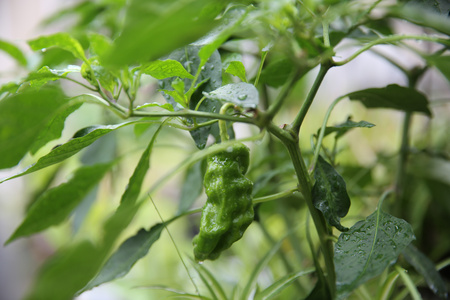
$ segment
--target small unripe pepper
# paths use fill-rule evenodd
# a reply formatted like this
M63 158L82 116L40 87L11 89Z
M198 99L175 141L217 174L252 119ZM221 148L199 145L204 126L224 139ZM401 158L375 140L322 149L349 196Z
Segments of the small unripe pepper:
M248 226L252 223L254 216L252 201L251 197L252 193L253 184L249 179L244 176L249 166L249 149L243 143L236 143L225 151L212 155L207 158L207 166L204 181L205 192L208 198L202 212L199 234L193 239L194 249L194 255L197 261L202 261L206 259L214 260L220 256L221 252L227 249L235 242L241 238Z

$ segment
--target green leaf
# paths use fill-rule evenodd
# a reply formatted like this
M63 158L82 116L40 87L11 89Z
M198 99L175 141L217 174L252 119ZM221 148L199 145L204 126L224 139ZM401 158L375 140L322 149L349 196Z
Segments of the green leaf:
M338 241L335 245L334 258L336 273L338 294L340 299L344 298L360 285L372 278L382 273L386 268L397 260L398 256L411 242L415 238L410 224L403 220L394 217L384 212L379 207L378 210L362 221L357 222L349 231L342 233L339 237Z
M355 122L353 121L349 118L346 122L334 126L326 127L324 137L334 132L337 132L336 137L337 138L341 137L342 136L350 130L354 128L370 128L375 126L374 124L364 121ZM317 137L320 133L320 128L317 133Z
M191 261L199 276L203 283L206 287L210 293L213 299L218 300L216 299L227 300L228 298L225 292L220 283L208 269L204 266L195 261Z
M43 67L36 72L31 72L24 81L30 82L30 85L36 87L41 87L49 81L53 81L58 80L66 77L70 73L76 72L79 73L81 69L79 66L70 65L65 69L61 70L57 70L51 69L47 66Z
M158 223L149 230L142 229L135 235L129 238L124 242L120 246L112 255L104 265L100 271L86 286L83 290L89 290L103 283L125 276L131 269L136 262L147 254L150 248L159 238L163 229L165 228L165 224L161 223Z
M44 129L40 131L38 135L35 137L35 141L30 149L30 154L35 154L40 148L44 146L50 141L60 138L64 127L66 118L75 111L80 108L83 103L78 103L80 102L76 101L69 102L65 105L59 110L54 118L46 125Z
M191 166L186 172L185 179L182 186L181 191L181 196L179 205L178 210L178 214L186 211L192 206L195 201L200 195L202 191L203 187L203 177L204 173L202 165L202 161L199 161Z
M257 90L254 85L247 83L242 82L240 83L235 83L226 85L219 88L209 93L205 92L203 93L206 97L210 99L223 101L230 102L242 107L249 108L254 108L258 105L259 101L259 94Z
M430 56L426 57L426 59L430 65L431 65L435 67L445 76L448 81L450 81L450 55L443 55L441 56Z
M237 77L241 79L240 80L244 82L248 82L246 77L246 73L244 65L239 61L231 61L228 66L225 72Z
M267 300L272 299L276 296L282 291L286 288L288 287L296 280L300 277L311 273L315 270L314 269L310 269L308 270L302 271L291 274L286 275L272 284L271 285L260 292L257 292L254 298L256 300Z
M408 263L412 265L416 270L416 271L422 275L430 288L435 294L441 298L447 298L448 291L445 283L436 268L432 261L415 247L411 244L404 249L402 253Z
M0 87L0 95L4 94L5 93L16 93L20 85L15 82L9 82L1 86Z
M17 61L20 65L25 66L27 65L27 60L26 58L20 49L14 45L8 42L1 40L0 41L0 50L2 50L8 54Z
M80 43L75 39L66 33L58 33L46 36L42 36L28 42L33 51L41 50L53 47L57 47L70 52L77 58L82 60L87 63L89 63L86 57L83 49Z
M103 260L104 252L97 248L88 241L83 242L61 249L52 257L47 261L41 269L34 285L29 294L24 300L40 300L44 299L51 300L68 300L73 299L74 294L94 276Z
M89 38L90 46L90 51L95 55L101 56L108 52L112 46L112 42L108 37L101 34L95 33L89 33L88 38Z
M108 69L104 67L100 63L98 59L98 57L91 57L89 60L89 68L93 71L89 73L92 77L92 74L94 78L87 78L90 82L93 80L98 79L99 82L101 86L112 93L114 92L115 87L117 87L118 83L117 79L112 72ZM94 82L94 86L98 85L97 82Z
M283 238L276 243L274 243L267 253L260 259L253 269L242 292L241 297L241 299L249 299L253 288L255 287L259 275L265 267L266 267L270 260L275 254L279 249L284 239L284 238Z
M59 111L66 103L65 97L59 89L51 88L37 90L32 88L22 93L12 95L0 101L0 146L0 169L9 168L17 165L24 155L32 148L36 138L42 131L47 129L50 122L52 122Z
M202 36L212 29L216 23L214 20L219 11L216 11L225 7L228 1L194 0L184 0L180 1L172 0L165 1L153 0L146 1L132 0L129 5L126 15L126 22L122 33L114 42L111 50L106 57L105 61L112 65L119 65L130 64L135 62L150 61L157 59L166 54L178 48L188 44L194 41Z
M262 72L261 71L260 82L273 87L280 87L286 82L290 75L294 71L295 66L289 58L285 57L281 57L269 62L264 68Z
M199 52L199 56L201 60L202 67L210 57L235 31L240 24L241 24L248 12L248 10L243 6L236 6L227 10L226 14L222 17L220 25L215 28L207 35L201 39L192 44L194 45L203 46ZM249 6L249 10L250 8L253 6Z
M334 226L341 231L345 231L349 229L344 227L340 223L340 218L344 217L347 214L350 207L350 199L347 193L345 181L336 171L333 167L329 164L320 156L319 156L314 174L314 177L316 181L312 190L312 195L314 206L323 213L325 218L330 225Z
M128 125L137 124L136 120L115 125L95 126L85 128L78 131L70 141L55 148L46 155L40 158L37 163L31 166L19 173L10 177L0 180L0 183L28 174L32 173L47 167L58 163L72 156L91 144L104 135L112 131Z
M34 234L55 225L57 225L64 221L83 199L88 193L103 177L106 173L112 167L112 163L81 167L77 170L69 181L47 191L31 206L24 220L11 236L6 243L9 243L17 238Z
M383 88L374 88L353 92L346 95L351 99L349 100L358 100L365 106L368 108L388 108L406 111L407 112L421 112L431 117L431 112L428 107L428 100L422 93L412 88L403 87L393 84Z
M144 179L150 167L150 156L156 139L164 124L163 122L157 129L144 152L143 152L137 165L132 175L129 180L127 187L121 198L120 204L115 213L105 222L104 229L105 233L104 238L104 243L107 245L112 245L121 232L128 226L138 209L141 203L136 203L139 196Z
M202 67L200 67L199 48L198 46L189 45L189 46L177 50L171 53L167 58L180 62L190 74L195 75L199 67L201 68L197 82L197 88L190 98L189 109L196 109L199 102L203 97L202 92L207 92L212 91L220 87L222 83L222 76L221 59L218 51L213 52L206 64ZM210 133L213 133L212 129L216 128L218 133L218 124L210 126L205 126L190 132L198 148L202 149L206 146L206 142ZM221 105L220 101L214 100L207 100L201 102L198 108L199 111L214 112L219 112ZM159 85L160 89L170 91L175 89L172 86L172 78L167 78L159 81ZM172 104L175 110L182 109L170 94L166 93L163 95L168 103ZM189 92L192 85L192 80L188 78L184 78L185 93ZM210 120L205 118L196 118L197 123L201 123ZM188 117L187 121L193 123L192 119ZM198 85L199 82L204 84ZM218 140L218 136L214 137Z
M136 110L148 107L157 107L162 108L166 110L171 111L173 112L174 110L173 106L169 103L162 104L157 102L152 102L154 103L145 103L142 105L136 107L135 110Z
M194 79L194 76L187 72L180 62L170 59L165 60L160 60L154 61L146 65L141 69L142 73L149 75L157 79L163 79L171 77L175 77Z
M420 5L404 5L403 6L397 5L391 6L389 14L392 16L399 18L421 26L428 27L432 28L438 31L447 35L450 35L450 21L447 16L447 12L444 14L439 14L425 7Z

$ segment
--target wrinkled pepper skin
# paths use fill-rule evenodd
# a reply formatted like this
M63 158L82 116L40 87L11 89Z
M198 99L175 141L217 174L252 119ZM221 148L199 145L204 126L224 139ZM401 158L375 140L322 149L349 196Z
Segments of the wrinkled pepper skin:
M218 258L220 254L243 236L244 232L253 220L254 214L251 195L252 193L253 184L249 179L244 176L249 166L249 149L243 143L238 143L224 151L207 157L207 166L204 181L205 191L208 198L206 203L202 211L199 234L193 239L194 251L194 255L197 261L202 261L208 259L213 260Z

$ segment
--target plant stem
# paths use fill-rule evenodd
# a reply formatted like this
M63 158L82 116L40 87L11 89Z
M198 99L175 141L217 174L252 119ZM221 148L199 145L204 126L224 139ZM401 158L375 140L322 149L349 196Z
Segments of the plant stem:
M328 239L329 232L323 215L313 205L311 190L312 188L309 176L298 145L298 141L294 142L288 141L282 141L287 148L292 160L302 192L314 223L318 234L327 272L327 280L330 291L332 295L335 295L335 272L333 258L333 245L331 239Z
M409 39L416 40L420 40L441 43L448 46L450 43L449 41L444 39L430 36L420 35L393 35L373 41L365 45L349 57L341 61L335 63L336 66L341 66L351 61L364 52L376 45L396 42Z
M317 143L314 150L314 156L312 161L310 165L309 171L311 174L314 170L317 162L325 132L327 123L332 111L334 108L341 100L345 98L345 96L341 97L340 97L333 101L333 102L329 107L326 114L324 119L322 125L318 139Z
M409 136L410 128L412 117L412 112L406 112L404 117L403 124L402 135L400 149L400 154L398 163L396 180L395 191L397 201L401 200L403 196L406 171L406 165L408 157L409 149Z
M302 106L296 118L291 125L294 132L298 135L302 123L307 113L322 82L325 76L328 71L333 65L330 63L325 63L320 66L319 72Z
M266 119L271 120L280 109L282 106L289 93L292 89L297 80L299 70L291 74L288 78L287 82L286 83L282 88L280 92L274 102L268 109L266 115Z
M133 111L130 117L190 117L194 118L199 117L204 118L221 120L251 124L255 124L254 118L244 118L236 117L228 115L223 115L215 113L206 112L200 111L189 110L185 109L187 110L173 111L175 112L167 111L149 112Z

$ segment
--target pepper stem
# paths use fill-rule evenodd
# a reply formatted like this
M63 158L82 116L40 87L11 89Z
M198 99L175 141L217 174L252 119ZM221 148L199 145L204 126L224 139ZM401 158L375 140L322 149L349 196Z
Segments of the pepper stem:
M229 138L226 121L224 120L218 120L219 126L221 141L224 142L229 140ZM220 114L223 115L225 115L227 111L230 107L234 107L234 104L229 102L224 104L223 104L220 110Z

